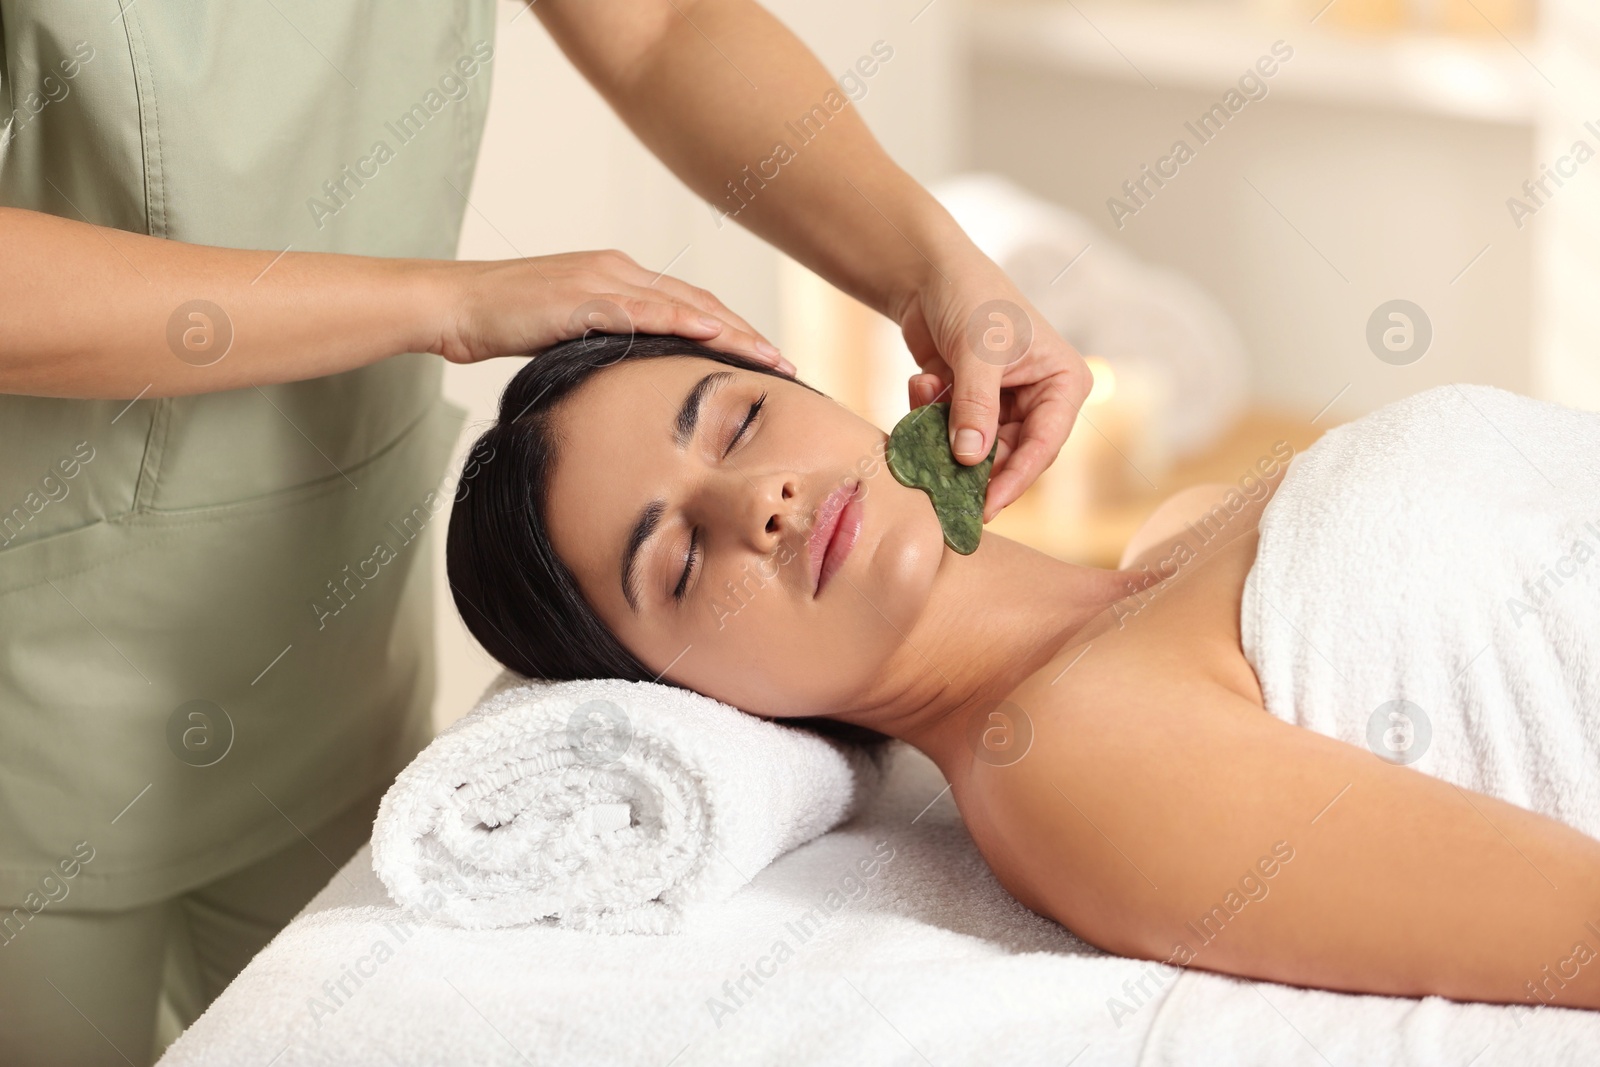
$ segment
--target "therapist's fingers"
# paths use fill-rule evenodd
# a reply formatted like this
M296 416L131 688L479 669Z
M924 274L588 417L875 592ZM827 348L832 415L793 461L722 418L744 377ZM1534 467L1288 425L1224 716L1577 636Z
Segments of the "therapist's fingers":
M908 381L908 392L909 406L913 409L935 403L947 399L949 385L936 374L924 372L912 375Z
M1072 426L1082 402L1076 379L1066 370L1032 383L1014 387L1015 405L1022 421L1007 423L1003 430L1015 428L1015 447L1007 450L1003 464L998 456L990 478L984 511L984 522L989 521L1024 492L1056 457Z
M992 476L985 511L992 516L1021 496L1055 459L1073 427L1092 385L1092 376L1083 357L1048 324L1041 324L1035 331L1027 356L1006 368L1008 401L1004 420L1023 424L1016 450L1002 470Z
M949 418L951 451L959 462L969 465L979 462L987 456L999 424L1002 368L967 354L957 356L952 370L954 375Z
M718 349L748 356L768 364L773 361L758 350L755 337L691 305L649 290L635 290L616 294L599 294L596 299L602 306L609 303L622 310L623 316L619 323L610 321L612 316L602 314L589 326L607 333L631 333L678 335Z
M678 301L692 306L732 327L732 336L753 338L758 359L791 375L796 371L793 364L782 356L778 348L744 319L726 306L712 292L667 275L657 275L652 281L650 288L662 291Z
M606 249L509 260L441 263L428 278L437 285L424 295L438 296L439 320L436 334L425 348L455 363L472 363L495 357L541 351L555 344L595 334L625 335L642 333L681 336L792 374L795 368L771 344L709 294L663 274L647 271L624 253Z
M665 273L649 271L624 253L613 250L599 254L608 268L636 288L635 298L647 299L664 297L674 302L694 308L706 317L724 324L713 341L706 340L707 346L749 356L791 375L796 371L793 364L783 358L778 348L751 326L748 322L725 306L713 293Z
M949 438L951 450L958 462L968 466L979 462L987 455L999 423L1001 379L1005 368L979 358L970 347L960 325L966 316L957 314L961 306L958 299L939 290L931 297L923 296L902 321L902 334L913 357L925 371L946 372L943 379L950 382Z
M1011 455L1015 451L1017 442L1023 429L1023 424L1019 422L1002 422L999 426L997 432L997 449L993 467L991 473L991 479L994 472L1002 470L1009 460Z
M748 357L792 376L795 367L782 357L778 349L753 331L740 327L693 304L675 299L660 289L637 289L622 306L635 317L634 328L637 332L656 333L678 333L699 341L708 347ZM659 328L645 323L662 321L663 314L668 322L683 324L670 328ZM693 332L685 332L692 324Z
M1024 432L1024 425L1013 412L1002 412L1002 422L998 425L996 453L991 473L991 486L993 477L1005 470ZM946 399L951 386L936 373L922 372L910 376L908 380L908 394L909 406L914 409ZM986 506L984 522L990 521L1000 509L997 505L992 511ZM1007 482L1002 480L1002 492ZM991 499L986 495L986 504Z

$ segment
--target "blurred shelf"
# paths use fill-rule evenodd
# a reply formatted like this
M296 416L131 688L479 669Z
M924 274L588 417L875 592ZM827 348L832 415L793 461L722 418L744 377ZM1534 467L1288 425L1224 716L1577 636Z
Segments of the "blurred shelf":
M1104 0L1024 0L1016 3L977 3L970 12L973 55L985 63L1008 66L1029 62L1076 75L1222 96L1280 38L1295 51L1266 82L1270 98L1407 111L1482 122L1532 124L1539 104L1538 44L1529 37L1472 37L1435 32L1346 30L1302 19L1270 18L1238 3L1177 4Z
M1275 443L1285 441L1298 453L1311 445L1330 426L1311 424L1306 417L1267 409L1254 409L1246 413L1208 450L1176 464L1160 479L1160 486L1124 500L1090 506L1085 514L1075 518L1051 514L1038 492L1031 490L987 526L986 530L1025 543L1062 560L1102 567L1116 567L1131 536L1163 500L1182 489L1201 483L1239 484L1261 458L1272 455Z

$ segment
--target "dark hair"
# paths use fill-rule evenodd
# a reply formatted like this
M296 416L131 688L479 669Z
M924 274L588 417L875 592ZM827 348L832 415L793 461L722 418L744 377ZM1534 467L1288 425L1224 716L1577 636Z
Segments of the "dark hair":
M469 631L498 662L521 675L546 681L613 678L635 681L660 680L618 640L584 598L574 575L556 554L549 537L547 517L549 481L558 446L552 418L561 402L596 372L620 362L663 357L698 357L744 370L787 378L778 371L750 358L713 349L680 337L659 335L593 334L555 344L537 355L511 378L501 395L496 423L483 433L468 452L448 527L445 566L454 601ZM821 717L789 718L781 722L844 740L862 742L883 740L886 736L868 728Z

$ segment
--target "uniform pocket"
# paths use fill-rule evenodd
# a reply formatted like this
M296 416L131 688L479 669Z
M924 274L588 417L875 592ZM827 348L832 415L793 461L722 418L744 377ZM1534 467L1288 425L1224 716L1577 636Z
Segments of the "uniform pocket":
M18 589L98 569L122 560L134 567L143 548L181 539L195 526L239 523L241 531L271 515L293 516L313 507L320 498L342 493L350 496L338 511L358 517L366 500L379 501L402 483L412 487L405 492L416 497L441 480L452 447L465 420L466 410L439 397L383 447L353 465L292 485L243 498L182 508L132 508L0 550L0 598ZM276 536L279 540L294 539L294 521L286 519ZM307 539L327 538L327 532L306 528L299 535ZM143 468L153 470L158 461L141 450ZM140 485L153 484L152 479L139 475ZM404 465L393 461L398 456L410 457Z
M139 479L136 508L141 511L184 511L260 498L332 481L360 488L353 472L392 447L439 399L443 362L430 355L399 355L364 368L323 378L163 400L154 417Z

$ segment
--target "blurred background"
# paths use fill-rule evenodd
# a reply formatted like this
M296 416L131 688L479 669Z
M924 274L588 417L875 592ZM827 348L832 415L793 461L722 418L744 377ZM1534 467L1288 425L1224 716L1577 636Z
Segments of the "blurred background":
M1302 450L1327 428L1442 382L1478 382L1600 410L1600 161L1600 5L1582 0L779 0L766 4L838 75L881 41L893 49L855 104L894 159L930 188L1095 370L1096 386L1061 457L1028 495L988 528L1069 560L1114 567L1130 533L1164 497L1197 481L1238 483L1280 440ZM461 258L498 258L610 247L712 291L780 346L803 377L887 430L906 412L905 378L916 369L895 327L711 210L640 146L518 2L502 2L488 125L460 245ZM441 535L435 539L441 725L460 717L499 668L464 631L444 584ZM446 393L472 412L455 461L491 417L500 388L520 360L447 368Z

